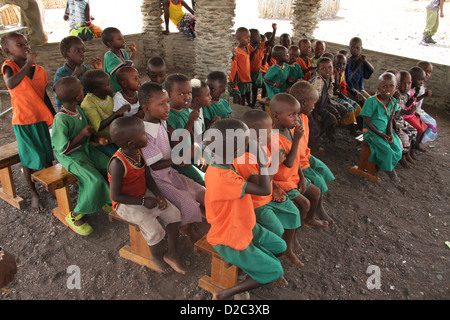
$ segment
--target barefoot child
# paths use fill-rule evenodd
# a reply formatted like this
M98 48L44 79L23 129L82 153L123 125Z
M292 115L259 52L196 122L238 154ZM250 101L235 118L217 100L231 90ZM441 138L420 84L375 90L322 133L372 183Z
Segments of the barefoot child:
M126 116L137 116L143 119L143 112L140 108L138 100L138 96L137 92L141 84L139 73L134 67L128 66L124 66L119 69L116 73L116 80L120 85L122 89L114 94L113 102L114 100L114 106L113 111L116 112L125 105L130 105L130 111L125 112L123 115Z
M238 45L235 49L236 53L235 62L236 60L237 78L237 83L240 95L241 101L241 106L246 104L251 105L250 97L252 78L251 80L250 57L251 53L255 50L253 48L250 44L250 33L248 29L244 27L239 27L236 31L235 35Z
M236 294L274 282L278 285L288 285L283 276L283 268L277 257L283 254L286 249L286 243L278 236L257 223L251 195L269 195L271 189L269 176L267 168L259 162L261 157L257 157L259 170L258 175L258 184L247 181L235 171L233 165L234 159L243 155L249 143L248 138L248 128L242 121L235 119L217 120L211 127L215 133L209 146L215 155L215 162L210 165L207 170L205 180L207 186L205 200L206 217L211 226L206 239L225 260L243 270L248 276L245 280L230 288L213 293L213 298L218 300L227 299ZM246 139L241 143L235 143L236 135ZM264 151L258 147L260 153L264 156ZM226 147L227 143L232 143L231 147Z
M144 121L145 129L148 142L146 147L141 149L146 165L150 167L150 173L161 191L162 195L179 209L181 213L182 220L180 228L188 235L191 241L195 242L196 237L193 231L193 224L202 221L200 206L204 204L205 188L192 180L181 174L173 168L172 148L170 142L166 121L170 113L170 99L167 93L160 85L153 83L144 83L140 88L138 92L139 96L139 102L145 114Z
M114 93L113 86L107 73L101 70L97 70L93 69L86 72L83 77L82 83L85 90L89 92L85 97L81 105L81 107L86 115L88 122L92 125L98 136L105 138L109 142L105 145L100 145L95 142L90 142L96 147L110 158L117 150L119 148L111 141L109 133L109 126L114 119L123 115L125 112L130 111L130 105L128 104L122 106L118 111L114 112L114 102L111 95Z
M398 109L397 100L393 98L396 88L396 77L391 73L383 73L378 80L378 90L377 94L368 98L361 112L361 117L363 117L363 131L364 139L369 145L371 152L369 160L374 163L382 170L386 172L390 178L394 181L398 180L395 167L402 157L402 145L397 135L392 130L393 128L394 114Z
M294 251L294 238L296 229L300 227L300 213L298 209L287 196L283 196L279 199L273 200L273 188L279 188L273 180L273 173L270 177L272 186L270 194L266 196L252 195L252 199L256 216L256 220L260 225L273 232L285 240L287 247L285 255L292 263L299 266L303 266ZM279 158L271 163L271 156L268 148L271 144L272 127L273 126L271 117L265 112L261 110L251 110L244 113L241 119L250 129L255 131L256 135L256 141L266 152L269 159L268 167L278 168L279 163L284 162L285 156L283 150L274 155ZM234 166L237 172L246 180L250 182L258 183L258 178L259 168L254 154L247 152L242 156L234 160ZM250 139L254 139L251 135Z
M83 110L79 107L79 103L83 100L83 89L78 79L71 76L62 78L55 84L55 90L63 104L60 110L55 116L52 132L52 143L54 154L63 167L77 178L79 190L77 205L71 213L66 216L66 221L71 228L80 235L87 236L93 232L92 228L85 219L85 216L95 213L103 208L107 208L111 201L109 194L109 186L107 182L107 174L106 170L109 158L97 149L89 144L90 137L96 133L93 127L89 125Z
M42 209L37 191L31 179L32 172L50 166L54 159L52 151L50 135L48 127L52 125L55 112L49 97L46 92L47 78L45 71L41 66L35 64L36 53L32 53L26 38L21 34L14 32L2 37L1 42L2 51L11 59L3 62L2 71L4 80L10 94L13 112L12 123L18 147L18 151L23 169L24 176L31 193L31 209L36 212Z
M228 119L232 111L229 102L225 99L221 98L222 94L225 92L227 84L227 77L225 73L221 71L214 71L209 73L206 80L206 84L209 86L211 98L211 105L207 108L203 108L204 119L206 128L209 128L212 123L216 120L221 119Z
M164 83L167 77L168 73L166 65L164 60L160 57L153 57L148 60L146 71L150 81L161 85L164 87Z
M110 80L112 83L114 92L120 91L121 87L116 80L115 74L119 68L126 65L129 66L133 66L133 62L135 58L137 52L136 47L134 43L130 43L129 48L131 51L131 56L129 56L125 49L126 42L122 34L119 29L112 27L108 27L103 30L102 35L102 41L109 49L104 56L104 71L110 75Z
M162 273L168 273L173 269L182 274L186 273L178 259L178 240L181 217L179 210L162 195L150 173L149 167L145 163L140 149L146 146L148 142L143 121L136 117L122 117L115 120L111 125L111 138L120 148L111 159L108 166L108 176L113 204L113 208L119 216L130 222L139 226L143 236L148 243L151 254L151 259ZM167 233L168 249L164 254L164 238Z

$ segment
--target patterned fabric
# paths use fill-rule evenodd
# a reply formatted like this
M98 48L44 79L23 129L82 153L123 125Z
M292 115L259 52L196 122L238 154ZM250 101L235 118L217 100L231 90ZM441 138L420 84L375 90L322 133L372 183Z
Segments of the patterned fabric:
M86 25L86 22L91 22L90 21L86 21L85 14L86 7L88 3L88 1L84 0L68 0L67 3L70 29L74 29L78 24Z

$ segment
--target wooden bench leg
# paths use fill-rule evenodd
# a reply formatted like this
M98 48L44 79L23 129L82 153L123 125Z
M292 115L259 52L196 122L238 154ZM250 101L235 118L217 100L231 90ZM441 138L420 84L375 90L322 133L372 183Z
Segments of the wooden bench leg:
M138 264L146 267L159 273L162 273L162 270L155 265L151 259L151 254L150 249L147 242L140 231L138 227L133 225L129 225L130 245L126 245L119 250L119 254L121 257L134 262Z
M58 207L54 208L53 211L54 216L58 218L62 223L69 227L74 231L73 228L70 227L65 220L66 216L72 211L72 204L70 195L69 190L69 185L67 185L67 186L54 190L57 201Z
M25 206L25 201L22 197L17 196L15 186L13 179L12 170L10 166L0 169L0 180L1 184L0 193L0 198L4 200L13 206L19 209L23 209Z
M224 260L218 257L212 256L211 269L211 276L204 275L198 282L198 286L209 292L214 293L234 286L237 284L238 274L238 268L235 266L230 264Z
M380 181L376 174L376 165L368 160L369 157L371 153L370 148L367 144L363 144L362 147L360 158L358 166L354 166L350 168L350 173L363 176L364 177L369 179L374 182L378 183Z

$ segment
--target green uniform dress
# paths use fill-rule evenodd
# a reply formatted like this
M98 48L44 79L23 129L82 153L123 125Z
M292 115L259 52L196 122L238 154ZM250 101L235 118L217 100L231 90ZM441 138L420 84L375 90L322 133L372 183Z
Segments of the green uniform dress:
M115 75L118 69L123 66L130 62L132 63L132 60L129 60L129 55L125 50L121 49L120 50L119 56L110 51L107 51L104 56L104 71L110 75L110 80L114 88L114 92L117 92L123 89L118 83Z
M279 89L275 87L266 83L265 83L268 99L272 99L275 94L286 92L288 87L286 81L287 81L289 69L287 67L287 63L282 66L275 64L268 69L263 79L278 83L282 83L282 85Z
M76 147L67 153L70 141L75 138L78 134L88 123L86 116L81 108L77 107L78 114L74 115L70 115L62 112L57 113L54 119L52 133L52 148L57 159L65 169L76 177L78 181L79 191L78 200L74 212L84 214L89 214L97 212L106 204L111 204L110 192L107 180L107 167L109 160L107 156L88 143L89 138L87 137Z
M364 121L363 130L363 135L364 139L369 145L371 153L369 160L377 165L382 171L392 171L402 157L402 145L400 140L394 131L392 129L393 142L389 143L384 139L376 134L368 128ZM390 115L398 110L397 100L392 97L387 106L387 107L375 96L371 96L365 102L360 115L364 120L364 117L370 117L372 124L377 128L380 133L386 134Z
M289 88L296 82L300 79L302 79L304 78L304 74L299 64L295 63L291 65L285 64L287 65L285 65L288 71L286 72L288 73L287 78L287 87Z
M212 121L218 115L221 119L225 119L229 118L229 117L232 112L232 110L228 101L224 99L220 99L219 101L211 101L211 103L209 107L203 107L203 110L204 118L210 120L208 121Z

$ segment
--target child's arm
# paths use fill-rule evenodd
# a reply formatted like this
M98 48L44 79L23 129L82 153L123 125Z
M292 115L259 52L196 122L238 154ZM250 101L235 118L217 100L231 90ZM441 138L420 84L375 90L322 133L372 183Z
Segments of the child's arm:
M94 134L95 132L94 128L90 125L86 125L72 140L69 141L69 145L65 151L65 153L68 153L80 144L85 138L90 136Z
M281 88L283 85L283 83L279 82L281 83L274 82L265 78L264 77L264 82L271 86L278 88Z
M91 23L91 21L90 10L89 3L87 3L85 9L85 23L88 27Z
M131 51L130 60L133 61L134 61L134 60L136 56L137 51L136 46L134 42L131 42L129 46L129 47ZM127 65L132 65L132 62L127 62Z
M249 181L248 180L245 189L245 193L249 194L258 195L269 195L271 192L271 178L268 172L268 168L260 162L260 157L256 156L259 170L258 181L257 183ZM258 150L259 150L258 154L262 155L266 155L263 149L262 149L258 143ZM257 143L252 141L249 143ZM254 150L253 148L250 150Z
M286 167L291 168L292 168L293 165L297 156L299 144L300 140L304 133L304 129L301 125L297 124L294 130L294 134L292 143L292 147L289 153L290 154L286 154L286 158L283 163Z
M70 20L69 19L69 5L68 1L67 1L64 14L63 19L66 21Z
M191 8L190 7L185 1L181 1L183 7L184 7L193 15L195 15L195 13L193 9Z
M131 108L129 104L122 106L119 110L115 112L109 117L108 118L101 121L97 131L101 131L107 127L112 123L112 121L119 117L123 116L124 113L130 111L130 107Z
M165 198L161 193L156 183L151 175L149 168L146 165L145 170L146 184L148 189L155 195L160 209L165 209L167 206L167 202Z
M382 138L389 142L390 138L389 139L389 135L379 132L377 128L375 127L371 121L371 118L368 116L364 116L364 122L368 128L370 130ZM391 124L388 124L388 128L390 125Z
M275 23L273 23L272 26L273 31L271 37L266 41L266 45L268 44L269 46L273 46L274 44L275 36L276 38L277 24Z
M52 103L46 91L45 90L44 101L44 102L49 110L52 113L53 117L56 113Z
M9 89L14 89L24 78L28 73L32 67L35 62L35 59L37 54L35 53L29 53L28 52L26 61L23 67L15 74L14 74L12 69L11 68L7 66L4 68L5 76L5 83Z
M170 19L169 12L169 1L171 0L164 0L162 1L163 3L164 19L165 25L165 29L163 32L163 34L169 34L169 23Z

